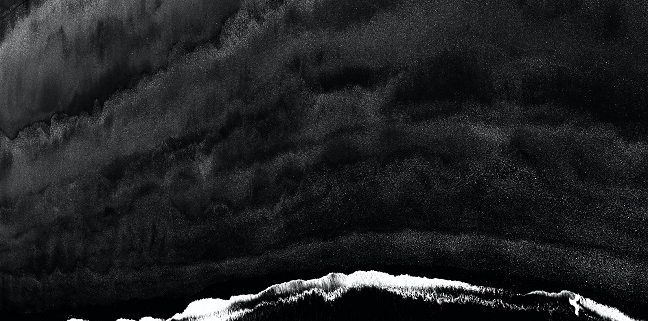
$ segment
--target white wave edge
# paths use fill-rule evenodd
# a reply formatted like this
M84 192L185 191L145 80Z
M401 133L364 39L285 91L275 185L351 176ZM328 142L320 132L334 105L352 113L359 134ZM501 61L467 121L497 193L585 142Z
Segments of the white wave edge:
M453 288L480 292L497 291L494 289L472 285L464 282L439 279L431 279L406 275L395 276L383 272L373 271L358 271L348 275L341 273L330 273L322 278L307 280L294 280L274 285L257 294L232 296L229 300L209 298L195 301L189 304L183 312L175 315L166 321L177 321L191 318L196 320L219 321L231 320L243 314L250 312L252 310L236 310L232 305L268 298L273 298L278 301L289 301L296 300L301 296L316 292L326 300L331 301L338 298L349 290L364 287L382 288L402 295L413 296L421 295L416 289ZM442 301L448 298L428 298Z
M294 280L274 285L257 294L236 295L228 299L208 298L197 300L189 304L182 313L178 313L165 321L195 320L214 321L226 321L233 320L254 310L235 306L254 301L260 301L260 305L270 302L290 302L312 293L317 293L327 301L335 300L351 289L357 289L365 287L381 288L400 295L411 297L422 297L426 300L435 300L440 303L449 302L455 302L466 299L461 296L452 298L441 295L424 294L421 290L448 288L480 293L496 293L504 290L500 289L472 285L465 282L441 279L431 279L406 275L395 276L383 272L373 271L358 271L348 275L341 273L330 273L322 278L307 280ZM575 309L576 316L585 311L607 320L616 321L639 321L628 316L617 309L596 302L573 292L565 290L557 293L541 291L534 291L525 295L537 295L555 298L566 298ZM145 317L139 321L164 321L160 319ZM507 306L501 300L495 300L489 304ZM117 321L132 321L128 319L120 319ZM67 321L75 321L79 319L71 319Z

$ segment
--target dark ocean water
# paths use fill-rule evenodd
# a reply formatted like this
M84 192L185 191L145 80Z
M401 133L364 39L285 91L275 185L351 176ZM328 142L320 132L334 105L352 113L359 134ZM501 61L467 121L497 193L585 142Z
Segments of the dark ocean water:
M636 320L648 318L645 273L648 242L644 199L648 199L648 144L645 136L625 137L629 121L647 123L645 83L648 79L646 6L640 0L596 6L564 6L565 1L518 2L517 7L501 1L363 1L366 12L341 0L303 1L187 0L183 1L119 0L91 1L57 0L33 10L22 4L0 18L0 39L0 138L0 281L0 311L49 311L38 315L0 315L0 320L415 320ZM379 236L370 234L311 244L309 238L331 238L357 231L391 232L414 228L424 232ZM373 263L426 266L422 268L377 266ZM320 270L292 273L315 265ZM4 8L18 0L0 0Z

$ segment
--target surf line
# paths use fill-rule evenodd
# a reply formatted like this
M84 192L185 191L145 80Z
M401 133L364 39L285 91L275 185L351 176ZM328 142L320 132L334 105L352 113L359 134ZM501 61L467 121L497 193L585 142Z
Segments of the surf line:
M574 307L576 316L580 316L581 310L593 314L600 318L618 321L639 321L629 317L617 309L600 304L592 300L585 298L578 294L570 291L564 290L558 293L538 290L530 292L522 296L528 296L537 295L557 299L568 299L569 303Z

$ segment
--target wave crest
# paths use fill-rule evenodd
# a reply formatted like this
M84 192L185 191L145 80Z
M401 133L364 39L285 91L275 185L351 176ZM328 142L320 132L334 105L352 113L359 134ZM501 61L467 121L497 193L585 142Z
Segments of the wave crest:
M595 320L608 320L629 321L634 320L613 307L606 306L572 292L564 291L558 293L535 291L523 295L517 294L501 289L472 285L464 282L438 279L431 279L406 275L397 276L375 271L359 271L348 275L340 273L331 273L319 279L305 280L295 280L271 286L258 294L233 296L228 300L208 298L192 302L184 311L167 320L240 320L255 314L261 309L270 307L278 309L315 296L330 302L334 302L350 292L372 289L396 295L397 299L415 299L439 305L447 305L458 304L467 307L476 305L508 311L525 312L540 312L547 311L563 313L568 317L569 305L575 307L576 316L586 315ZM522 300L532 296L548 299Z

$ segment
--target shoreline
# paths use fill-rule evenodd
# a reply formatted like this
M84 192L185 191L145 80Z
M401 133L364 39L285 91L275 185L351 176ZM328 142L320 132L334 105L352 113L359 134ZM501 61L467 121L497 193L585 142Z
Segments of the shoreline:
M614 307L635 318L648 315L648 310L638 298L648 291L648 280L642 280L637 269L648 268L645 263L632 262L597 250L578 250L522 241L514 241L476 235L451 235L435 232L402 231L393 233L354 233L330 240L296 244L255 257L236 258L220 262L205 262L189 266L175 267L156 267L121 275L121 280L115 280L114 275L124 271L112 271L107 278L122 284L138 284L142 287L125 289L122 297L130 299L113 304L22 316L36 319L56 315L66 317L70 314L91 320L114 320L118 318L169 317L183 310L192 301L207 297L226 298L233 295L257 293L271 285L296 279L307 279L320 277L330 272L350 273L359 270L377 270L395 275L401 274L461 281L480 286L495 287L523 294L535 290L556 291L569 290L600 303ZM170 285L165 296L154 298L141 298L147 289L164 287ZM566 269L570 266L579 267L578 259L589 256L600 258L599 264L577 269ZM626 276L635 273L635 286L623 285ZM99 302L112 300L104 294ZM594 271L608 272L595 275ZM162 277L166 282L155 282ZM490 245L491 251L483 252ZM511 252L514 247L520 251Z

